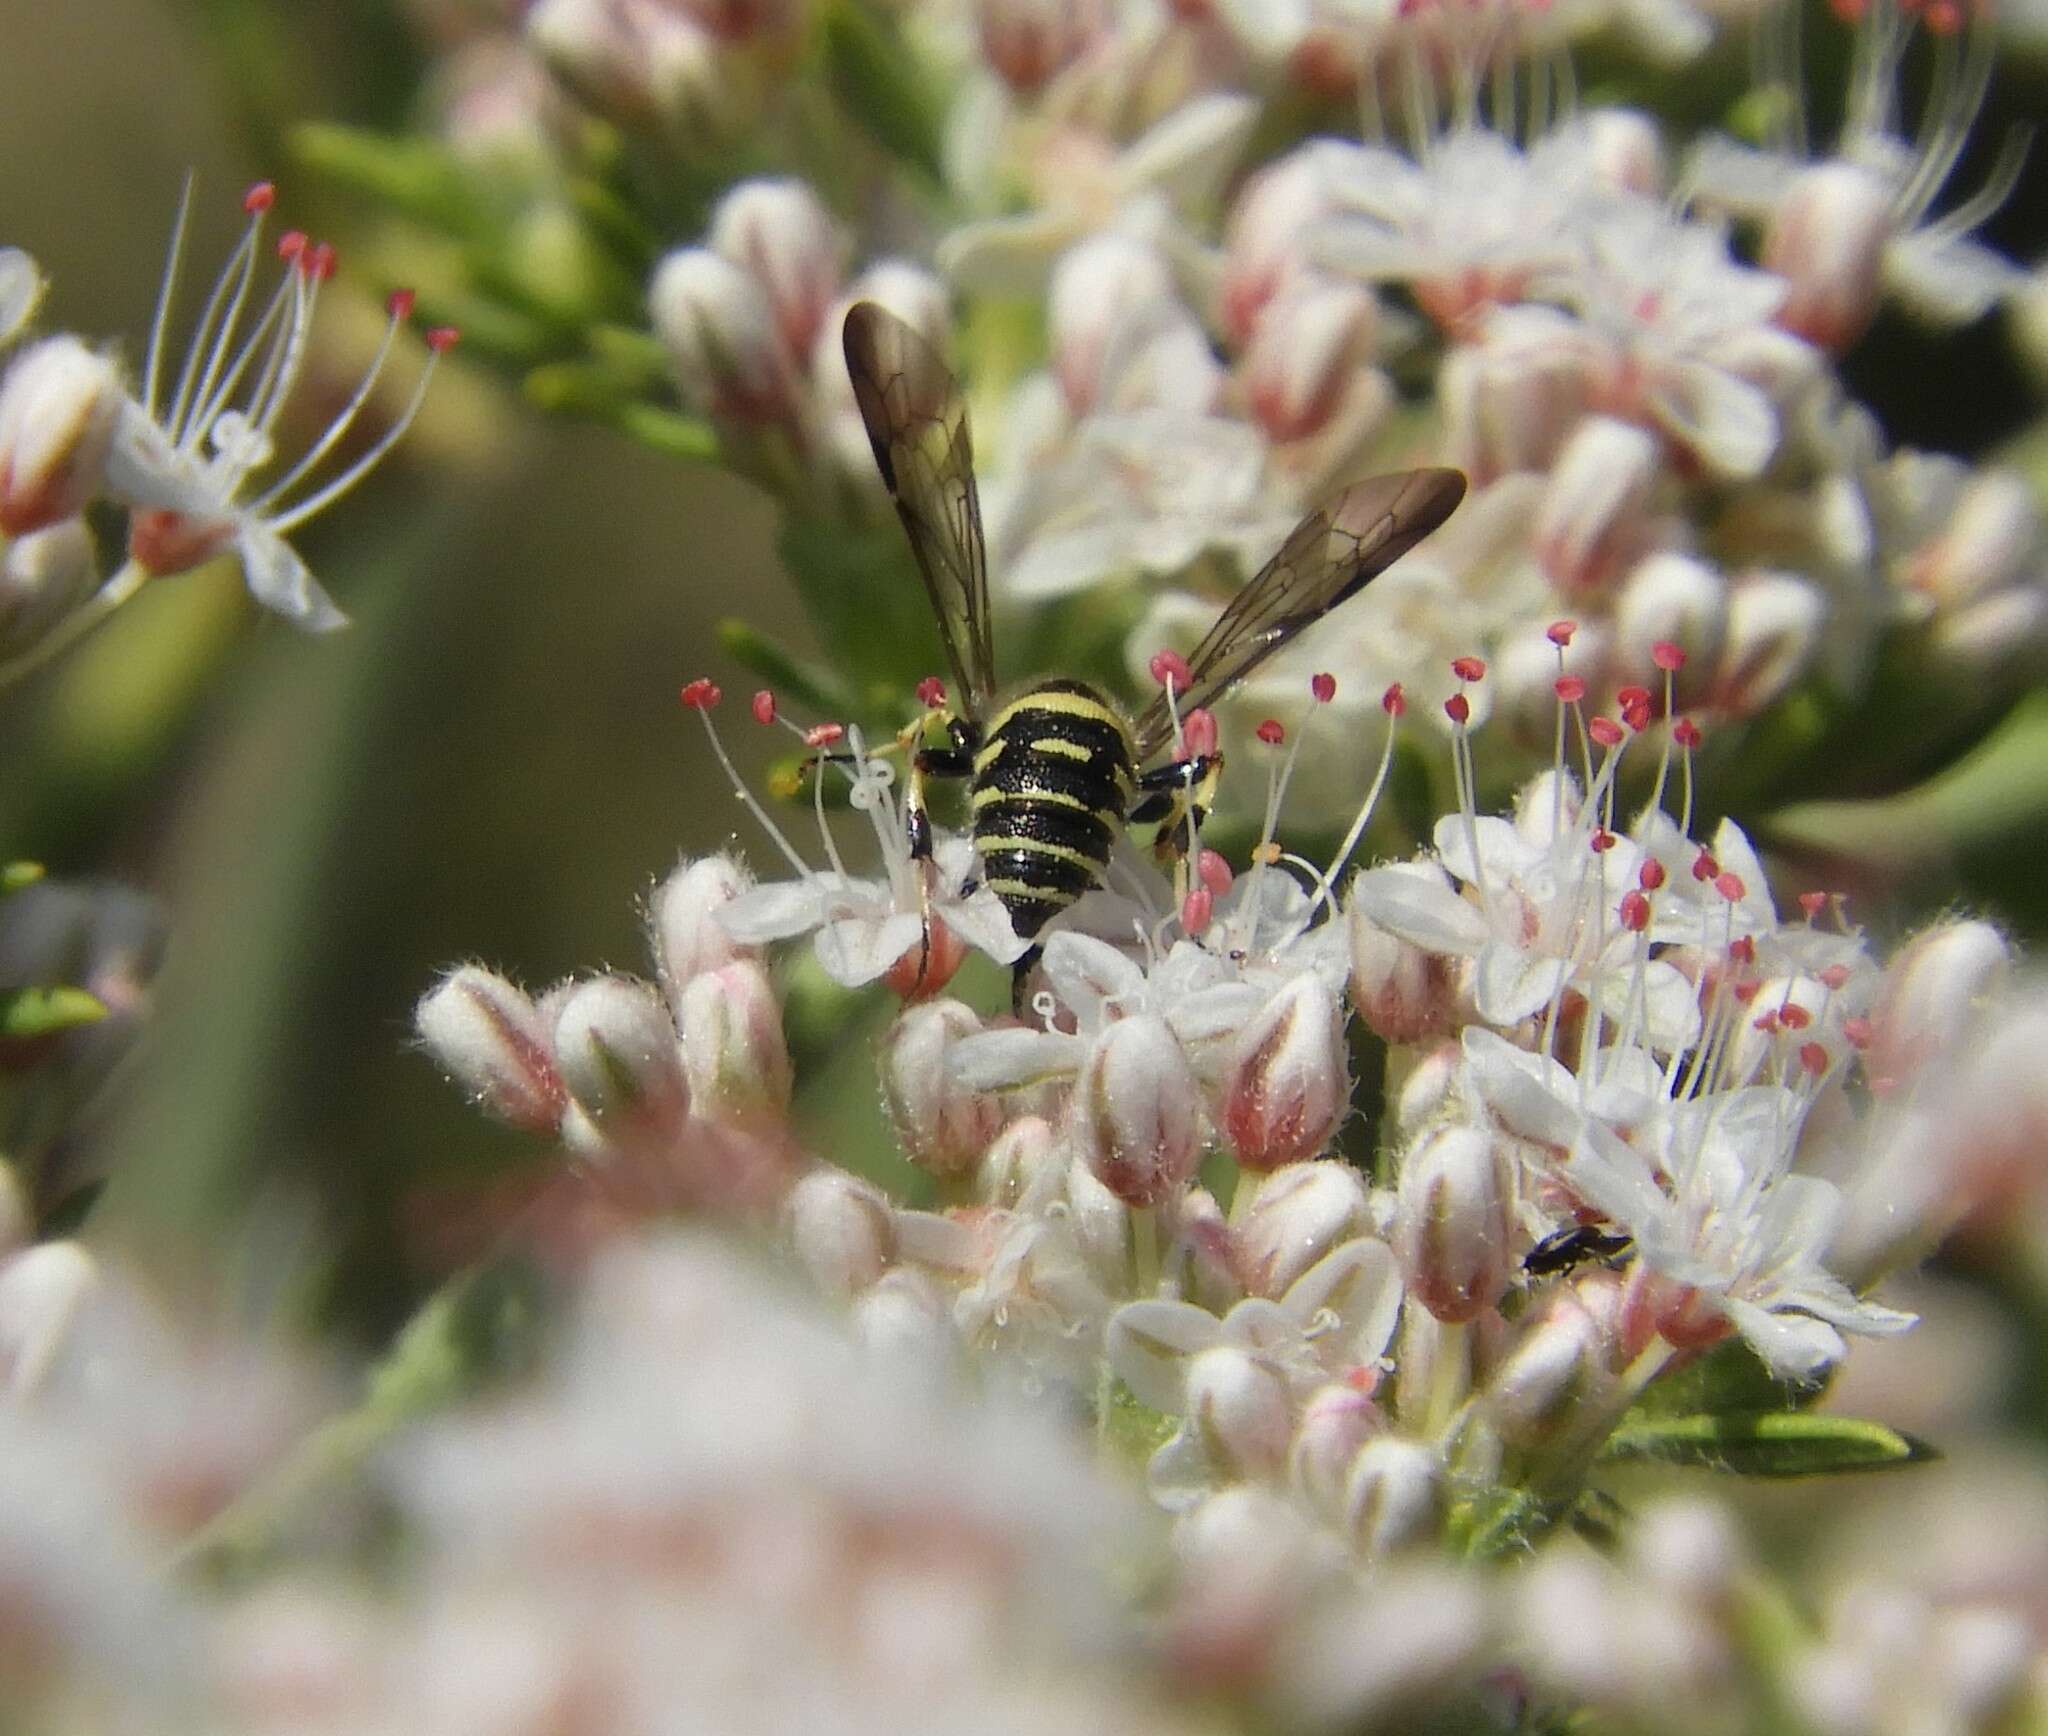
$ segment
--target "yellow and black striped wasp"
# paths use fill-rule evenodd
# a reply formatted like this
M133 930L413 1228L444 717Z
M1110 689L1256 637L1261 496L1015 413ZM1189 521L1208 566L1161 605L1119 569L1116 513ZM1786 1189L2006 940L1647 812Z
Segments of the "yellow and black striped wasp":
M872 302L850 308L843 329L844 354L875 460L904 527L936 616L955 683L949 704L906 731L912 771L905 805L913 857L928 858L933 844L922 786L929 777L969 778L972 838L985 884L1001 901L1019 938L1032 942L1050 920L1101 880L1121 826L1162 821L1161 840L1183 842L1200 822L1221 761L1216 754L1144 769L1175 737L1179 717L1213 704L1244 676L1439 527L1462 500L1467 480L1454 468L1419 469L1357 482L1308 515L1227 608L1188 659L1189 681L1171 697L1164 691L1132 722L1096 687L1075 678L1046 678L997 706L984 541L966 410L958 382L932 349L907 325ZM1039 951L1035 945L1014 966L1018 992Z

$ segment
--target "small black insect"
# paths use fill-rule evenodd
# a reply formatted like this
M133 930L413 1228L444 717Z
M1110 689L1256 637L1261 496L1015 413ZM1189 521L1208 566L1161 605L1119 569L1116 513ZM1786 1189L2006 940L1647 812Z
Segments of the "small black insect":
M1541 1239L1523 1259L1523 1272L1530 1277L1545 1277L1565 1274L1583 1264L1616 1262L1633 1246L1632 1236L1600 1224L1581 1224L1559 1229Z

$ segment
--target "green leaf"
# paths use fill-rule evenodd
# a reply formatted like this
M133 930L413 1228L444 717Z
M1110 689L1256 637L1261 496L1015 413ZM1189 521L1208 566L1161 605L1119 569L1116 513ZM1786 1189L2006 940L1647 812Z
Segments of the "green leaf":
M15 892L42 879L45 871L40 863L24 861L0 864L0 896Z
M102 1002L82 989L66 986L21 988L0 995L0 1037L15 1039L38 1038L96 1022L107 1014Z
M827 82L851 118L883 148L926 173L935 182L943 179L941 110L934 93L918 74L918 57L891 24L858 0L837 0L824 12L823 50Z
M1098 1439L1105 1457L1140 1474L1154 1453L1174 1434L1178 1421L1141 1403L1120 1378L1108 1385L1098 1428Z
M422 137L392 138L369 130L315 121L295 128L289 137L294 157L304 166L446 233L472 236L489 229L492 216L460 162L444 144Z
M1632 1406L1625 1421L1699 1414L1756 1413L1808 1409L1827 1391L1827 1380L1802 1385L1777 1379L1745 1341L1733 1337L1675 1371L1658 1378Z
M777 547L814 625L818 642L832 650L856 689L873 704L874 715L845 721L879 722L886 707L872 702L894 692L905 707L920 678L948 672L938 627L901 527L893 522L865 528L834 520L789 517L784 523Z
M1933 1448L1871 1420L1824 1414L1778 1411L1644 1418L1626 1422L1608 1440L1603 1460L1644 1460L1758 1477L1787 1478L1886 1469L1936 1458Z

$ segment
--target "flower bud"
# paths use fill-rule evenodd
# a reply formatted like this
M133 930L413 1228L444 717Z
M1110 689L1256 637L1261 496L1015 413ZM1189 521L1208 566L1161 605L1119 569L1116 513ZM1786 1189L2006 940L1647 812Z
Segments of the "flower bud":
M1722 653L1728 617L1728 585L1716 566L1692 556L1669 551L1653 554L1636 565L1624 581L1615 605L1613 659L1625 679L1651 685L1655 648L1660 644L1676 645L1685 655L1685 665L1673 675L1673 694L1680 709L1694 701L1711 679Z
M1462 1053L1459 1043L1451 1039L1434 1045L1417 1060L1400 1084L1395 1100L1395 1122L1400 1132L1412 1136L1445 1110L1461 1077Z
M982 1155L977 1181L977 1195L984 1203L1007 1210L1041 1211L1046 1203L1059 1198L1071 1165L1067 1153L1059 1147L1052 1125L1041 1116L1023 1115L1002 1128Z
M1885 250L1896 232L1891 190L1877 172L1856 162L1829 160L1800 169L1778 202L1764 235L1761 260L1765 269L1787 280L1791 288L1776 317L1779 326L1829 351L1842 352L1865 332L1880 303Z
M1003 82L1020 95L1035 95L1059 72L1074 62L1102 31L1105 22L1098 7L1089 0L975 0L982 55Z
M1350 1083L1342 1012L1335 994L1315 971L1301 971L1276 992L1234 1039L1222 1086L1222 1123L1239 1163L1263 1172L1322 1152L1349 1106Z
M2028 481L2012 470L1990 469L1974 473L1962 487L1941 530L1913 554L1907 566L1907 582L1944 610L2002 589L2020 577L2041 541L2041 515Z
M116 365L71 335L58 335L35 342L17 355L0 381L0 532L17 537L77 515L101 486L122 397Z
M93 593L99 580L92 537L83 520L74 517L10 540L0 552L0 655L14 656L31 649Z
M1607 190L1661 199L1665 189L1667 170L1661 134L1654 118L1640 110L1621 107L1601 107L1584 112L1576 123L1585 140L1594 177Z
M493 1117L535 1133L553 1134L559 1126L568 1095L553 1056L551 1024L520 989L503 977L474 965L455 968L418 1003L413 1020L420 1040L460 1087Z
M974 1010L954 999L938 999L908 1007L892 1026L883 1043L881 1078L885 1104L909 1158L934 1175L960 1175L980 1161L1001 1125L1001 1108L994 1096L964 1088L948 1065L948 1052L955 1042L982 1029Z
M1240 364L1244 390L1251 413L1272 441L1284 443L1313 436L1327 425L1359 374L1373 360L1379 312L1371 294L1357 283L1333 281L1303 274L1283 286L1269 302Z
M1386 1431L1386 1419L1371 1397L1351 1386L1335 1382L1317 1390L1308 1400L1296 1429L1289 1455L1289 1474L1295 1488L1318 1514L1334 1524L1344 1519L1349 1474L1363 1445Z
M1610 417L1593 415L1581 423L1557 458L1538 506L1532 538L1537 559L1554 584L1569 596L1586 596L1606 590L1634 558L1645 533L1645 518L1659 470L1657 441L1643 429Z
M1185 1413L1223 1469L1234 1480L1265 1480L1276 1476L1284 1465L1293 1430L1293 1414L1286 1382L1268 1362L1236 1346L1217 1345L1197 1353L1189 1362L1185 1377Z
M1557 1435L1614 1387L1613 1376L1607 1364L1608 1340L1600 1322L1569 1289L1556 1295L1540 1316L1523 1326L1514 1345L1487 1383L1484 1398L1487 1414L1501 1437L1513 1445L1532 1446Z
M1177 1234L1167 1262L1167 1278L1181 1298L1222 1316L1245 1293L1237 1272L1234 1239L1228 1223L1214 1197L1205 1187L1190 1187L1177 1206ZM1123 1271L1111 1272L1103 1279L1107 1288L1124 1282ZM1118 1202L1119 1221L1128 1224L1128 1213ZM1077 1174L1086 1175L1085 1169L1076 1164Z
M951 302L946 283L928 268L903 259L885 258L871 262L845 293L843 307L858 301L872 301L907 325L931 347L942 354L949 348L952 325ZM830 345L839 355L844 376L840 320L828 320L818 342Z
M1289 1164L1258 1179L1256 1196L1236 1227L1234 1237L1242 1280L1250 1293L1276 1298L1340 1243L1372 1231L1366 1181L1351 1165L1333 1160ZM1252 1185L1249 1175L1239 1185Z
M788 355L796 358L809 354L840 285L847 248L845 238L811 187L802 180L761 178L739 182L720 199L710 223L709 245L718 254L743 269L763 288Z
M611 1140L635 1133L674 1130L688 1114L688 1094L678 1054L676 1029L664 1004L651 986L626 977L606 975L575 984L556 1008L553 1045L557 1066L572 1097L602 1135Z
M1075 1139L1094 1176L1129 1206L1149 1208L1178 1193L1193 1172L1202 1147L1200 1095L1190 1064L1171 1028L1160 1016L1146 1012L1113 1023L1096 1038L1083 1063L1072 1099Z
M1356 1546L1369 1557L1380 1557L1434 1537L1441 1523L1443 1503L1442 1470L1435 1451L1423 1443L1383 1434L1366 1442L1352 1463L1345 1492L1345 1524Z
M1153 247L1131 235L1113 230L1096 235L1067 251L1054 267L1047 295L1047 321L1053 368L1070 411L1079 416L1097 405L1102 393L1104 371L1114 345L1129 349L1136 335L1180 315L1178 298L1167 263Z
M792 1091L792 1074L778 1005L765 966L743 959L695 976L684 986L678 1011L682 1061L691 1099L700 1114L743 1130L773 1132L785 1125Z
M33 1226L33 1218L30 1204L15 1167L4 1159L0 1159L0 1264L26 1244Z
M922 1371L942 1369L957 1355L960 1341L954 1324L952 1298L927 1273L907 1267L888 1271L854 1300L850 1315L857 1340L878 1355Z
M1695 1497L1666 1497L1647 1506L1627 1533L1627 1555L1638 1574L1705 1614L1739 1596L1749 1568L1744 1542L1728 1511L1716 1501Z
M1714 707L1742 719L1762 712L1803 673L1817 645L1827 612L1827 601L1815 586L1792 574L1763 571L1746 574L1731 588L1723 656L1710 689Z
M1592 391L1593 366L1579 329L1557 310L1532 306L1506 309L1489 316L1479 342L1455 346L1440 367L1437 398L1443 409L1446 459L1464 468L1479 487L1511 472L1547 470L1583 416Z
M683 861L656 887L647 904L646 918L658 979L671 1007L679 1013L681 992L691 978L739 960L759 960L760 948L735 940L721 922L719 913L752 886L752 876L736 857L724 853Z
M712 414L745 424L774 424L795 420L801 391L768 294L752 276L720 254L699 247L672 251L659 263L649 289L649 305L653 328L666 346L686 398Z
M41 1243L0 1262L0 1395L26 1396L40 1386L62 1352L73 1321L100 1283L97 1264L86 1250L73 1240Z
M1505 1152L1493 1138L1471 1127L1449 1124L1428 1133L1403 1157L1398 1183L1394 1247L1410 1293L1442 1322L1467 1323L1499 1301L1512 1274L1511 1239L1512 1189Z
M896 1256L895 1214L888 1201L873 1184L833 1167L812 1170L793 1186L784 1207L788 1232L797 1259L822 1292L845 1300L877 1281Z
M1980 919L1943 922L1917 936L1890 959L1871 1019L1872 1037L1864 1056L1866 1073L1904 1083L1930 1064L1961 1059L1961 1045L1966 1033L2006 983L2013 960L2012 950L1995 926Z
M1249 177L1234 203L1224 232L1224 256L1218 303L1224 335L1233 349L1248 346L1269 303L1289 279L1307 268L1310 237L1337 209L1336 182L1366 157L1360 147L1319 139L1275 161Z
M1355 886L1345 908L1352 966L1349 988L1352 1003L1369 1029L1389 1044L1408 1044L1448 1031L1454 1004L1454 963L1448 955L1431 953L1373 920L1357 895ZM1441 870L1429 862L1390 863L1381 872L1401 872L1438 885L1445 884Z
M1949 680L1997 686L2009 682L2015 674L2039 665L2044 646L2048 646L2048 591L2029 585L2009 587L1937 615L1928 632L1926 647L1930 663Z
M702 129L717 133L731 131L749 110L752 95L734 58L723 49L717 35L680 5L619 5L613 0L537 0L523 20L526 41L581 102L628 126Z

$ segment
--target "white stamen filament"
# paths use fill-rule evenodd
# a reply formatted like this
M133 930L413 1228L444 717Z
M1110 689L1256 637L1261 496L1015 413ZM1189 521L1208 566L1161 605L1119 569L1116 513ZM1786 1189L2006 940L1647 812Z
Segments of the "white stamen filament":
M389 429L352 465L332 481L288 511L269 521L271 530L280 536L312 517L357 484L403 436L418 413L439 358L438 350L430 350L419 379L405 408Z

